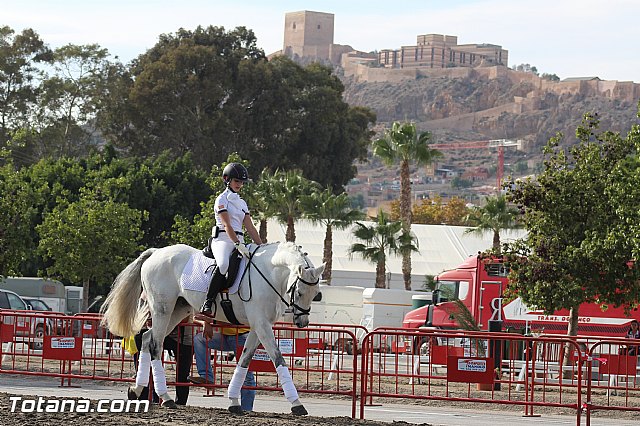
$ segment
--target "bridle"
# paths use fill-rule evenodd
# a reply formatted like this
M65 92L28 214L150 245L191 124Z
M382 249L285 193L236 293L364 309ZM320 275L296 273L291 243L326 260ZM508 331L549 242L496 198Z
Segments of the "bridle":
M290 295L288 303L283 296L278 291L264 274L253 262L253 256L259 247L256 247L249 255L247 268L243 271L243 275L248 274L249 287L250 291L250 295L248 301L251 297L251 275L249 269L252 265L255 269L278 296L282 302L287 307L287 311L291 310L294 316L294 319L310 314L311 308L306 309L299 306L294 299L295 290L297 289L298 282L301 282L306 285L311 286L319 285L320 277L319 277L313 282L306 281L301 276L297 275L294 282L285 293ZM302 254L303 259L307 266L305 266L305 270L312 268L305 253L302 253L299 246L298 251Z
M318 277L315 282L308 282L298 275L293 283L286 292L290 294L290 302L288 303L280 296L281 300L286 304L287 308L293 307L292 314L293 312L294 319L298 318L304 315L309 315L311 310L311 306L307 309L300 307L294 300L294 294L297 287L298 282L301 282L309 286L316 286L319 282L320 278ZM308 265L305 270L310 268Z

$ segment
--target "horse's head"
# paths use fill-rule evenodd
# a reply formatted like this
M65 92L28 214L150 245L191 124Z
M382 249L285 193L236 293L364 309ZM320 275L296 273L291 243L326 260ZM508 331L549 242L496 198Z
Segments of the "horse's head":
M306 266L300 265L292 269L289 279L288 288L288 292L290 295L290 305L292 309L294 323L298 328L306 327L309 323L309 315L311 308L311 303L319 291L319 287L318 283L326 265L324 264L319 267Z

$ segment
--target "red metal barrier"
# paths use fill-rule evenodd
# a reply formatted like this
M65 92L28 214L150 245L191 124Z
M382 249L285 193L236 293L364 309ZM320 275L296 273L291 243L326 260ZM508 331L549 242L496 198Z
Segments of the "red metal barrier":
M640 411L637 402L640 397L640 380L636 358L625 355L619 348L631 345L640 345L640 341L624 339L604 339L581 336L573 338L557 336L522 336L517 334L434 330L377 329L370 333L360 326L332 324L314 324L301 330L283 322L273 327L277 340L291 350L283 352L299 393L338 395L352 400L352 418L357 416L357 401L360 401L359 418L365 418L365 408L379 398L448 400L521 406L526 416L534 416L535 407L556 407L575 411L578 425L584 412L587 426L595 410L613 410ZM121 338L113 336L101 327L99 315L78 315L46 314L38 312L1 310L0 317L0 373L60 377L62 387L76 385L80 379L133 382L135 375L133 357L124 350ZM208 392L226 388L237 361L226 352L212 351L214 383L206 386ZM280 385L269 361L253 362L250 368L256 372L256 389L281 392ZM175 383L168 374L169 385L194 386L188 383ZM183 324L195 333L200 330L196 324ZM175 359L165 356L165 365L175 364ZM196 371L192 363L191 376Z
M565 377L559 362L546 355L552 351L551 345L564 345L577 349L576 343L568 339L554 338L534 338L505 333L468 332L427 330L423 331L413 331L384 329L373 331L364 338L361 362L361 391L360 418L364 418L366 406L372 404L375 397L391 398L445 400L499 404L520 405L524 407L525 415L532 416L534 406L548 406L569 408L575 411L578 425L581 411L581 392L583 384L580 371L565 371ZM420 347L427 346L426 353L410 351L404 354L387 354L371 350L370 342L380 337L381 333L398 342L408 339L421 342ZM561 392L563 388L573 387L578 390L566 396ZM578 362L582 363L582 357L578 352ZM538 375L540 366L544 374ZM551 393L554 387L561 390ZM540 351L541 359L535 351ZM571 380L561 379L571 376ZM541 385L543 390L536 391Z
M282 323L278 323L273 328L276 340L290 369L293 380L299 393L334 395L341 395L350 399L352 403L352 417L355 418L357 410L357 399L358 357L351 354L360 352L356 334L347 330L340 330L337 325L322 327L313 326L303 329ZM272 364L264 352L257 352L249 368L254 374L256 381L255 389L266 391L281 391L278 377ZM214 390L226 388L235 368L237 360L227 354L213 351L213 363L214 383L204 387ZM350 342L352 344L334 348L326 344L332 341Z
M640 376L638 372L638 356L628 356L625 349L630 345L638 345L640 340L624 339L602 339L589 346L588 359L592 360L587 365L587 376L594 378L587 383L586 400L584 405L585 415L589 424L592 412L599 410L619 410L640 412L637 401L640 397Z
M43 321L45 316L40 313L4 311L0 312L0 339L7 343L0 345L0 373L55 377L61 378L61 386L74 386L81 379L133 382L135 378L135 368L132 356L125 351L120 337L113 336L100 326L100 316L78 314L73 316L57 315L47 316L60 322L60 326L47 329L42 338L44 348L36 350L28 347L40 338L16 328L17 319L25 316L29 320ZM282 350L299 393L342 395L352 400L352 417L356 416L358 366L356 357L346 351L358 353L358 340L354 332L342 329L337 325L302 329L281 323L274 327L276 338L283 346L290 342L291 351ZM219 351L212 351L214 384L204 386L210 390L226 388L236 365L236 360ZM282 392L272 362L265 360L262 353L263 360L254 360L249 368L256 371L256 389L260 390ZM167 375L168 385L195 386L190 383L177 382ZM165 367L177 363L173 358L165 356L163 360ZM199 324L180 324L194 329L194 333L199 331ZM325 342L344 342L334 347L326 346ZM192 362L191 375L196 371Z

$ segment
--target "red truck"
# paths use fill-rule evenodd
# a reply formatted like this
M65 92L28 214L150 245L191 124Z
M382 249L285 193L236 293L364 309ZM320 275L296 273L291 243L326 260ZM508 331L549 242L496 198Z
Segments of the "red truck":
M431 327L437 329L454 329L459 328L450 313L454 309L452 300L458 299L465 304L482 330L489 330L489 320L502 321L502 331L511 331L523 333L567 334L569 310L556 311L553 315L545 315L541 310L531 310L519 298L502 305L503 292L508 284L508 269L499 258L488 260L479 256L471 256L455 269L444 271L436 277L437 287L433 294L433 303L413 310L406 314L403 321L403 328L416 329L423 327ZM633 310L630 317L625 315L623 308L610 308L604 312L597 304L584 304L579 307L578 335L624 337L630 323L634 319L640 321L640 313L637 308ZM417 351L420 343L416 342L412 350Z

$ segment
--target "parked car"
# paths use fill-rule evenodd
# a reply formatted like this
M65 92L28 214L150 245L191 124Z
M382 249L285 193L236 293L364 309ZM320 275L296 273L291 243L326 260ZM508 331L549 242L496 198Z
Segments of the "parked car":
M43 347L43 339L45 334L50 335L53 329L53 321L50 319L36 318L10 316L5 319L5 324L12 324L14 317L17 322L15 329L15 336L21 338L27 338L30 349L41 350ZM28 311L32 310L29 304L17 294L8 290L0 289L0 310L5 309L24 311ZM29 331L25 330L26 327L20 325L29 323Z
M52 311L52 308L45 302L41 300L32 298L23 298L23 299L27 304L30 309L36 311Z

